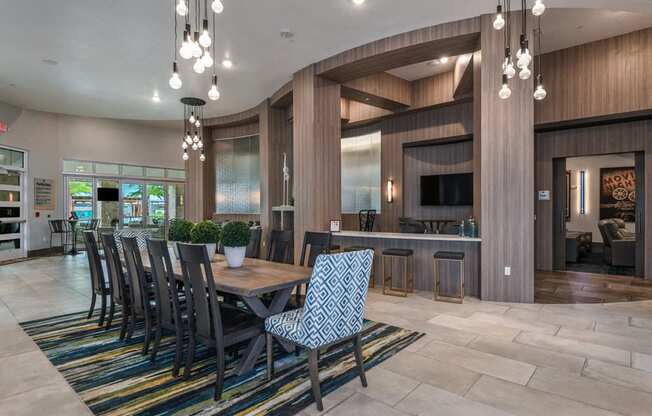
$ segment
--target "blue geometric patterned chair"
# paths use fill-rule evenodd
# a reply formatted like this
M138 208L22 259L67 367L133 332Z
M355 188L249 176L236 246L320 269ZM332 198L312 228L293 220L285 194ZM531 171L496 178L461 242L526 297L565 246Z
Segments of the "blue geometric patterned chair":
M310 376L313 393L319 411L323 410L318 373L319 349L341 342L352 340L354 345L354 351L362 385L367 386L363 365L360 332L362 328L365 303L374 253L370 250L359 251L339 254L318 256L312 274L305 301L304 307L272 316L266 319L265 324L267 335L267 362L268 378L273 377L273 367L272 342L275 337L308 350Z

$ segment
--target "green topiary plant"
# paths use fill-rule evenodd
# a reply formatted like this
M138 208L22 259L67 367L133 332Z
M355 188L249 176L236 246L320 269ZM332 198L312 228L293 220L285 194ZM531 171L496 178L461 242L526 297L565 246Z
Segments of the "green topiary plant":
M221 230L219 225L210 220L207 220L200 222L193 227L190 234L190 239L193 244L216 244L220 241L221 235Z
M222 235L222 244L226 247L243 247L248 245L250 241L250 228L248 224L241 222L229 222L223 226Z
M174 219L170 221L169 233L168 236L169 241L180 242L189 242L191 239L190 235L193 227L193 223L187 220L183 219Z

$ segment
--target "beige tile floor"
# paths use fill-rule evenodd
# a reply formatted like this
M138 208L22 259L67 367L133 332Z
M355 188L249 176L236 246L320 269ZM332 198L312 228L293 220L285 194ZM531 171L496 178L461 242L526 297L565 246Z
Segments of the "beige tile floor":
M405 299L383 296L375 290L368 297L366 316L371 319L426 333L425 337L368 373L369 387L364 390L357 379L325 397L324 403L327 415L467 415L471 416L642 415L652 415L652 301L583 305L533 305L494 303L468 299L461 305L432 302L428 293L418 293ZM86 257L82 256L46 258L0 267L0 415L86 415L90 412L31 340L19 327L18 322L87 309L89 302L89 285ZM318 413L313 405L300 414L313 415Z

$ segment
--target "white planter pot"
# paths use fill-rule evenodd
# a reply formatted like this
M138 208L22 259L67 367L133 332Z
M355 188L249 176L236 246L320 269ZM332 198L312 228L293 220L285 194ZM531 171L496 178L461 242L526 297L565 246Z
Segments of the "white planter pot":
M205 244L209 257L211 260L211 262L214 258L217 250L217 244L213 243L208 243L210 244Z
M180 257L179 255L179 251L178 247L177 242L170 242L170 244L172 247L174 254L175 257L178 261Z
M246 246L241 247L224 247L225 255L227 262L228 267L232 268L236 268L241 267L244 261L246 250Z

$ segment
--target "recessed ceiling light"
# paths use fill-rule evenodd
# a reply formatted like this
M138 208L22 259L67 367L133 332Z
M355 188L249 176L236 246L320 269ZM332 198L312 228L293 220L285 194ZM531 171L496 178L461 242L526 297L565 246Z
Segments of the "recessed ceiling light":
M443 64L447 63L449 60L449 58L445 56L439 59L439 62Z
M160 98L158 92L154 92L153 96L152 97L152 101L156 103L159 103L161 99Z
M58 62L56 60L50 59L43 59L42 62L43 63L47 65L56 66L58 65Z
M280 32L280 34L281 38L286 39L291 39L294 37L294 33L289 29L285 29Z
M365 4L365 0L352 0L355 5L359 5L358 6L363 4L364 2Z
M232 68L233 64L233 63L230 59L226 58L228 59L224 59L222 62L223 67L228 69Z

